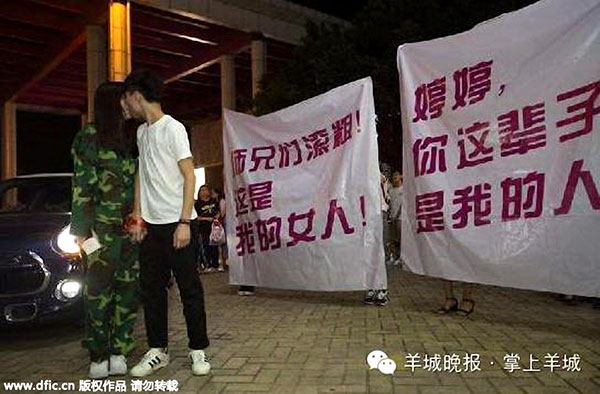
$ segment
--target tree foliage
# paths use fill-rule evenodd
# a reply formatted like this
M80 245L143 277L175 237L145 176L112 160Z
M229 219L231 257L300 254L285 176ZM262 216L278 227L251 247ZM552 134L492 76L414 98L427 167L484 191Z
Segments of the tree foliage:
M256 114L265 114L294 104L346 83L368 76L373 78L375 102L378 124L380 160L388 163L395 168L401 168L401 124L399 100L398 74L396 66L396 48L403 43L423 41L459 33L470 29L481 22L534 3L534 0L369 0L364 9L355 16L350 27L344 28L334 25L318 25L310 23L307 27L307 33L300 46L296 48L293 58L282 71L263 80L262 91L255 99L254 105Z

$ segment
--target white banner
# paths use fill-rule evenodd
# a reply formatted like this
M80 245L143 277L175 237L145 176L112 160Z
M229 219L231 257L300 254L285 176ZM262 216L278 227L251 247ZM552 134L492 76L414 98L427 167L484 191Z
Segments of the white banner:
M257 117L225 110L224 116L224 146L227 211L226 222L231 284L290 289L333 291L375 289L387 288L382 241L382 220L379 196L379 177L377 139L371 78L367 78L343 86L301 103L268 115Z
M448 279L587 296L600 296L600 0L545 0L481 24L470 31L450 37L400 46L398 51L404 136L403 147L405 191L402 251L404 259L413 272Z

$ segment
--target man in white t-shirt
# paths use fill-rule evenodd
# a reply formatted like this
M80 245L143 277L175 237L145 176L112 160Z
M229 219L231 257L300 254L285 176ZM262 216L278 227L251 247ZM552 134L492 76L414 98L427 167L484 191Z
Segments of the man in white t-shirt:
M143 242L140 249L140 282L149 350L142 359L131 371L131 375L137 377L146 376L169 364L168 343L168 299L167 288L172 272L178 285L187 327L192 371L195 375L206 375L211 370L204 351L209 344L207 333L203 290L197 270L195 255L195 242L190 235L192 222L197 216L193 206L195 186L194 166L187 133L184 126L172 117L163 113L160 103L160 95L163 85L162 79L152 71L142 70L129 75L125 81L123 98L131 116L146 122L138 128L137 137L139 152L139 166L136 178L136 202L134 208L134 216L141 217L147 225L145 238L141 232L132 230L132 237Z

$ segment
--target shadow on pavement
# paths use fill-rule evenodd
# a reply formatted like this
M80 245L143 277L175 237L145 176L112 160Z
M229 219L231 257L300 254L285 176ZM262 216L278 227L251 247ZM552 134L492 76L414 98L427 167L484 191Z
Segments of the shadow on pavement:
M11 326L7 327L0 327L0 345L3 350L26 350L47 348L76 341L80 341L83 337L83 328L80 323L67 320L62 322L51 322L34 325Z

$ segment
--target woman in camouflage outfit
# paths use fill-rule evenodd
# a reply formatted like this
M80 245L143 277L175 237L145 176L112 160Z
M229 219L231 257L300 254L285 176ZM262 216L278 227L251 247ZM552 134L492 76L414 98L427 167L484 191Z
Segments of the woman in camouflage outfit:
M133 130L126 130L126 120L120 104L122 83L110 82L101 85L95 93L95 123L87 125L76 135L72 148L74 167L71 233L77 237L79 245L94 236L99 242L100 248L84 256L87 267L84 294L86 317L84 346L89 350L91 362L89 374L91 378L102 378L111 375L122 375L127 372L126 357L134 348L133 330L138 306L138 281L139 275L138 246L129 239L124 227L125 220L133 210L134 198L134 182L136 169L135 136Z

